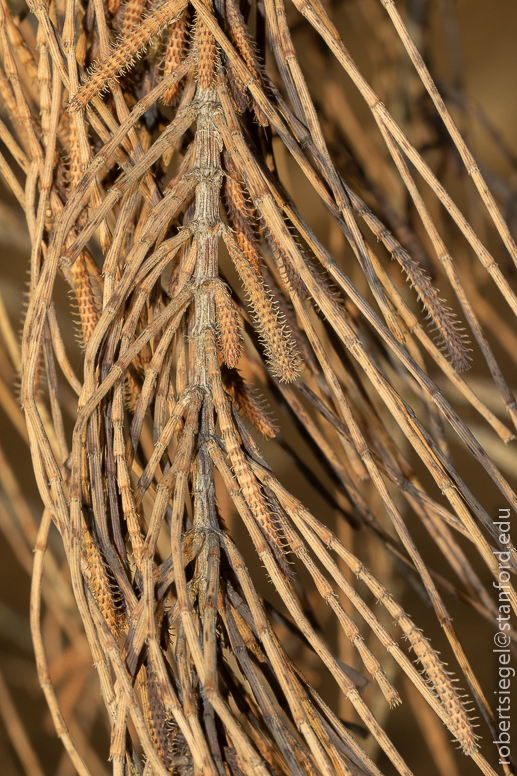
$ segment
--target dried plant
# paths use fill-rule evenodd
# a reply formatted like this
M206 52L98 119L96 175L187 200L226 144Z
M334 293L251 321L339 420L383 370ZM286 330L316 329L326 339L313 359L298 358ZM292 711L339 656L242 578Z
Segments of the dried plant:
M260 0L169 0L152 4L142 0L32 1L30 22L0 2L2 121L0 171L24 210L31 243L29 297L20 350L4 311L0 314L5 363L22 378L20 393L34 470L45 510L38 528L30 515L23 524L27 543L35 543L31 620L38 672L56 729L79 776L105 772L77 722L70 733L48 668L40 616L42 593L75 655L91 650L111 735L109 754L114 774L243 776L380 774L380 753L389 772L413 773L386 730L404 694L422 730L438 774L459 772L447 748L452 737L474 773L494 774L495 706L471 668L468 645L456 633L445 597L462 601L474 623L481 617L497 628L498 605L490 579L500 580L497 550L507 552L512 573L517 557L451 457L449 445L455 438L499 489L501 506L517 509L517 495L456 408L469 404L505 444L515 437L463 375L474 359L486 362L493 386L515 425L517 405L489 340L505 335L484 284L492 280L513 314L517 313L509 259L497 262L478 235L494 230L517 265L517 250L503 216L392 0L364 1L364 17L383 22L386 51L399 52L401 41L415 70L405 76L408 93L418 96L405 133L389 111L388 78L380 95L362 74L321 0ZM449 158L460 159L481 197L469 221L436 175ZM315 234L282 169L301 175L326 212L329 238ZM61 275L70 286L84 358L80 372L54 300ZM403 610L400 581L415 586L445 633L444 655L421 628L421 612ZM343 70L370 109L384 146L365 136L340 84ZM318 495L309 510L268 462L287 461ZM408 139L416 126L425 139L434 137L437 115L449 134L432 161ZM307 56L326 76L319 86L291 37L303 20ZM51 524L59 531L67 563L63 569L47 546ZM82 626L66 611L67 568ZM14 483L2 483L15 509L30 513ZM49 556L51 587L42 582L44 552ZM446 302L435 285L437 276L450 290ZM507 601L515 611L517 596L509 583ZM463 675L456 678L446 664L454 660ZM515 772L501 750L504 773Z

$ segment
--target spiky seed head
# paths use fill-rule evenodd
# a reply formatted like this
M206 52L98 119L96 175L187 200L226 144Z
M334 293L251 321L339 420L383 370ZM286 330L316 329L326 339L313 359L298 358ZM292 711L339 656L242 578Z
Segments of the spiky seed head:
M224 363L230 368L236 368L243 352L243 332L239 314L233 302L226 286L221 281L215 284L215 292L216 318L219 343L223 354Z

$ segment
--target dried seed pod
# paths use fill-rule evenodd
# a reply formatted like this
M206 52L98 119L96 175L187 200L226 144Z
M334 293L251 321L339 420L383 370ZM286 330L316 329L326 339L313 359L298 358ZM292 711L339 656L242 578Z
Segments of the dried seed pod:
M248 92L241 80L236 73L229 60L225 57L224 61L228 78L228 82L230 89L230 93L237 113L242 114L248 109L250 101Z
M305 285L299 274L294 267L288 255L268 229L263 228L263 232L270 247L276 265L278 269L283 283L286 290L292 289L301 299L305 299L308 293Z
M195 43L197 52L198 70L198 82L202 88L207 89L212 87L214 80L217 47L215 39L209 29L200 17L196 15L195 28ZM210 10L212 7L210 0L205 0L205 3Z
M151 738L156 749L167 769L172 770L172 754L169 739L169 725L167 713L161 695L161 689L156 675L152 668L148 666L147 671L147 679L141 683L141 688L144 716Z
M259 245L255 230L256 216L253 206L247 200L239 178L237 170L229 153L225 151L223 155L225 167L228 173L224 180L224 190L226 206L231 224L235 231L238 244L248 260L260 275L260 252Z
M128 410L134 415L141 393L142 384L140 379L133 372L130 367L126 372L124 382L124 394L125 404Z
M88 567L88 585L96 601L103 616L114 635L118 636L126 622L126 613L121 592L109 567L105 561L95 539L83 522L82 547L82 552Z
M100 315L91 280L87 267L87 261L84 251L71 266L70 270L73 280L75 293L77 301L82 333L82 345L86 347L98 322Z
M477 750L476 736L464 705L450 677L449 673L433 648L417 627L410 621L408 617L404 617L411 625L404 628L408 639L436 694L448 715L450 728L466 755L472 755Z
M253 471L243 451L241 440L236 429L231 411L230 400L224 389L221 370L217 360L217 349L213 332L207 332L208 375L212 390L214 405L217 414L226 453L233 469L233 474L239 485L240 493L263 536L272 550L279 565L285 575L289 575L290 569L285 557L284 539L278 525L278 520L273 509ZM223 455L219 449L214 455L214 463L221 473L227 488L234 479ZM250 266L249 271L254 274Z
M474 731L463 702L456 689L448 671L431 645L428 639L424 637L421 631L388 591L382 586L358 560L354 559L350 567L363 580L382 603L401 629L408 640L431 685L449 717L449 727L456 737L465 754L473 754L477 747Z
M288 325L302 360L313 374L317 374L319 369L312 350L308 342L306 334L299 324L294 311L291 305L285 296L281 291L266 264L263 268L262 273L266 285L277 300L279 313Z
M185 57L187 50L187 35L189 15L187 8L175 23L170 26L168 33L163 61L163 77L173 73ZM178 95L180 88L180 81L170 87L160 99L166 105L173 105Z
M94 63L90 79L82 85L70 102L68 108L69 112L73 113L86 107L90 101L102 91L108 88L111 82L124 73L135 64L135 58L140 58L142 52L153 38L165 27L174 22L182 13L186 4L185 0L171 0L154 11L137 27L119 42L110 55L104 61Z
M256 50L255 46L243 17L235 0L226 0L225 6L226 12L226 16L230 30L231 37L235 43L245 63L258 83L261 84L261 80L260 73L262 69ZM254 111L258 122L263 126L269 126L269 121L258 105L254 103ZM235 73L234 77L237 82L239 80Z
M216 282L214 290L216 310L216 316L218 335L218 340L223 354L224 362L229 368L235 368L241 358L243 350L243 333L239 314L231 298L231 296L225 284L221 282Z
M470 368L469 358L464 335L459 327L459 323L450 309L440 297L438 291L433 285L430 279L417 262L413 260L400 245L392 251L392 257L397 260L405 272L411 285L417 292L418 298L422 303L427 314L427 318L433 322L435 331L437 331L438 346L442 349L446 349L453 365L458 372L465 371Z
M256 429L267 439L271 439L275 437L279 429L272 421L269 415L264 408L265 401L260 399L256 390L252 389L240 374L234 370L223 370L223 381L238 410L246 415Z
M235 266L247 293L255 315L259 333L265 345L266 354L272 374L282 381L290 382L297 378L301 365L295 343L288 328L280 319L275 305L269 292L263 282L246 258L230 231L225 229L223 236L231 258Z
M290 577L290 568L286 556L285 538L279 527L277 516L258 483L242 455L240 459L232 461L235 473L240 484L243 496L269 545L281 569L286 576Z
M83 176L83 172L80 154L79 140L75 118L70 117L69 128L69 148L68 183L70 192L74 190Z
M126 36L136 28L141 21L142 16L147 4L147 0L127 0L123 8L123 17L120 29L120 33L122 36Z

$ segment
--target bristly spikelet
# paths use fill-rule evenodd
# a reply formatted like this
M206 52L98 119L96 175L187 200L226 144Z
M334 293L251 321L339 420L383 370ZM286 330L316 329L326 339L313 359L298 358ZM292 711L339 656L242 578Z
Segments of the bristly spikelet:
M224 383L238 411L243 412L263 437L267 439L273 439L277 434L279 429L272 421L270 417L264 408L265 402L259 398L257 392L251 388L241 375L236 370L224 370L222 374Z
M438 343L440 348L446 349L453 365L458 372L465 371L470 368L469 358L464 335L459 327L459 323L452 312L440 297L438 291L432 284L430 279L415 260L400 246L392 251L392 257L397 260L405 272L412 288L415 288L427 314L427 318L433 322L434 328L438 333Z
M235 476L241 489L242 495L262 533L271 548L280 567L287 576L290 572L287 561L283 535L279 530L277 518L273 509L265 495L260 484L255 477L241 449L232 447L231 443L227 447ZM223 430L223 438L226 442L227 438Z
M245 112L249 106L250 101L249 94L241 81L237 75L228 58L224 54L223 59L225 66L228 79L228 83L230 90L230 94L234 104L237 113L241 114Z
M83 523L82 546L82 552L88 568L88 575L87 582L92 594L95 599L100 610L114 636L118 637L126 622L126 613L121 592L93 536Z
M271 373L283 382L290 382L296 379L301 368L301 364L295 343L288 328L280 319L275 305L269 292L263 282L249 262L240 248L231 232L226 228L222 234L232 260L242 281L255 314L258 330L265 346L266 356L270 366Z
M231 225L235 231L236 238L240 248L256 271L260 275L260 251L255 229L256 215L252 205L247 202L245 194L239 179L238 173L230 154L226 150L223 154L224 163L227 174L224 179L224 187L225 201Z
M142 385L140 380L135 374L130 367L126 372L124 380L124 398L126 407L133 415L135 411L141 394Z
M288 578L292 574L286 557L285 540L282 533L279 529L277 517L275 513L263 492L258 482L253 477L248 477L248 482L243 478L238 477L242 490L243 495L250 509L269 545L281 569ZM234 469L237 475L237 467L234 463Z
M214 80L217 48L215 39L209 29L200 17L196 15L194 39L197 53L198 71L197 75L199 85L206 90L212 87ZM204 0L205 4L212 11L212 5L211 0Z
M189 14L187 8L182 14L179 19L170 26L168 33L163 61L163 77L173 73L185 57L187 49L187 34ZM180 88L180 81L170 87L161 98L162 103L166 105L173 105L178 95Z
M149 14L145 20L119 42L112 52L105 60L95 63L90 79L81 86L68 105L69 112L73 113L86 107L90 101L102 91L108 88L111 82L128 70L153 38L165 27L174 22L183 11L187 0L170 0Z
M449 717L449 726L466 755L472 755L477 750L476 736L464 705L444 665L436 652L407 615L404 614L396 620L403 629L406 636L410 642L418 661L424 670L432 687Z
M301 299L305 299L308 294L307 289L299 274L295 269L289 257L269 230L262 225L264 234L269 245L283 284L286 290L292 289Z
M218 282L215 286L214 294L215 298L218 340L223 354L224 362L229 368L236 368L243 352L243 333L239 314L233 302L230 294L225 284Z
M144 716L153 743L165 766L168 770L172 770L172 760L171 743L169 739L169 725L166 710L161 695L161 689L158 682L157 677L151 667L147 668L147 681L142 683L141 688Z
M80 153L79 140L75 118L70 117L69 126L69 154L68 177L68 182L69 188L72 192L76 188L83 175Z
M257 54L254 43L249 33L247 26L239 9L238 3L233 0L226 0L225 6L226 12L226 16L230 30L230 35L249 70L259 84L261 84L261 80L260 73L262 69ZM258 122L263 126L268 126L269 122L267 118L258 105L254 102L254 111ZM238 77L234 75L235 80L238 81Z
M84 347L86 347L99 320L100 315L94 293L90 276L88 272L85 254L81 253L77 260L72 264L70 270L73 280L75 293L77 301L82 333L82 339Z
M147 4L147 0L127 0L123 8L123 17L120 29L121 36L126 36L138 26L141 20L145 8Z
M314 357L313 352L309 345L306 334L297 321L296 315L291 305L279 288L266 265L262 272L265 283L277 301L279 313L288 325L301 357L303 361L312 372L316 374L319 370Z

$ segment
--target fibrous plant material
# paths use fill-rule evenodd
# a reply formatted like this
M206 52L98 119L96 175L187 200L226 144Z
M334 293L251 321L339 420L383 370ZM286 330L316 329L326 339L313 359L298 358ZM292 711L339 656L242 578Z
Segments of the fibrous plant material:
M498 721L452 623L445 595L461 600L472 614L497 626L498 607L476 564L499 581L499 551L515 573L516 553L451 461L449 440L457 438L499 491L502 505L517 509L517 495L441 389L450 382L506 443L514 434L476 395L460 373L471 367L473 339L515 424L517 405L461 279L467 260L456 262L445 241L451 239L462 257L468 245L516 315L517 299L504 272L350 56L320 0L247 2L232 0L167 0L161 3L32 3L38 46L2 0L0 85L5 103L0 171L25 211L31 243L29 300L19 354L3 316L2 332L20 382L32 459L45 511L39 534L34 576L32 625L40 675L58 732L81 776L90 772L66 728L49 677L39 619L42 565L51 520L61 537L81 621L97 672L111 734L109 755L114 774L287 776L382 773L372 754L377 750L404 776L413 773L385 727L402 698L400 670L415 689L410 702L431 707L430 739L442 736L442 722L472 768L488 775ZM341 65L370 107L386 150L380 168L391 158L414 208L398 214L378 189L379 174L343 158L345 143L332 105L311 92L311 74L298 55L291 33L304 17L314 63L324 54L330 80ZM487 207L487 215L515 262L517 255L509 230L392 2L385 7L416 68L414 79L428 90ZM282 178L286 151L327 213L337 251L315 233ZM55 312L56 287L61 275L72 290L85 354L78 377ZM417 587L446 636L446 659L398 600L399 576ZM310 510L276 475L262 440L270 440L318 493ZM292 639L309 651L320 688L293 654ZM445 224L430 195L434 193L462 232L466 245ZM418 520L438 550L439 569L414 529ZM442 271L457 301L442 299L433 278ZM435 343L418 317L418 299L437 334ZM431 189L422 194L408 163L419 172ZM242 551L237 524L244 529L254 550ZM446 664L455 658L467 696ZM268 578L276 603L260 587L260 575ZM278 406L275 419L255 384ZM315 452L314 472L297 447ZM516 609L517 595L508 582L507 605ZM361 143L352 125L346 148ZM318 621L325 601L328 622Z

